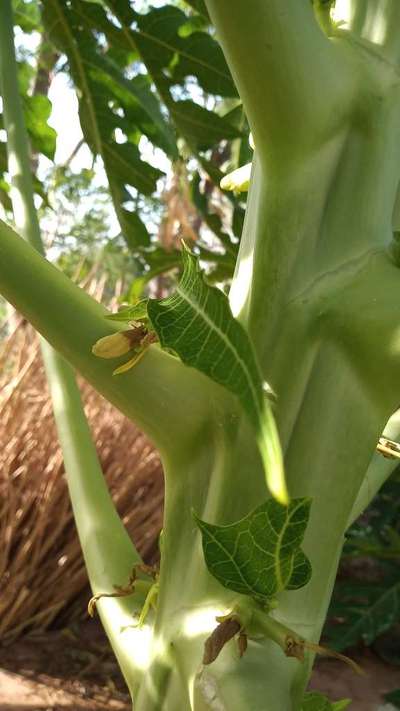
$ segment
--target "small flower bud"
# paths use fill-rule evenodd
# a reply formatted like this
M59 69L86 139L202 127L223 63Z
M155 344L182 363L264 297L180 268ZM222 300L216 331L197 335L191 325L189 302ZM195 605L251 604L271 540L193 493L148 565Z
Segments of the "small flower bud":
M250 182L251 168L251 162L239 168L224 176L220 182L220 188L223 190L233 191L237 193L243 192L248 190Z
M115 358L123 355L127 353L131 350L132 346L131 340L126 332L118 332L99 339L92 347L92 352L95 356L108 359L109 358Z

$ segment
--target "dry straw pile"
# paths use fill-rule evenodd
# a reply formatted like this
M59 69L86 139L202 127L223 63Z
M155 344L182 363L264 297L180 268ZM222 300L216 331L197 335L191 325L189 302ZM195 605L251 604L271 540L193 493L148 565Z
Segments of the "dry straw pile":
M83 613L90 593L69 502L61 454L58 445L51 405L42 366L37 337L28 325L21 322L3 344L0 362L0 641L9 642L28 629L44 630L55 622L62 624ZM145 437L128 421L85 383L80 384L87 414L105 474L119 512L137 547L147 561L157 558L157 537L161 527L163 489L162 472L158 457Z

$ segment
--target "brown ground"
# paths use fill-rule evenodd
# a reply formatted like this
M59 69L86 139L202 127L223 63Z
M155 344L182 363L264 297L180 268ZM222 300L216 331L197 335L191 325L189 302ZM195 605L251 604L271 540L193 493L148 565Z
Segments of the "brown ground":
M99 624L91 620L78 628L33 635L20 639L12 644L0 648L0 711L131 711L131 705L118 669ZM368 650L357 658L367 673L366 677L358 676L340 662L328 660L320 661L313 677L312 687L325 692L333 700L348 697L353 698L350 711L376 711L382 703L382 695L400 685L400 668L386 664Z

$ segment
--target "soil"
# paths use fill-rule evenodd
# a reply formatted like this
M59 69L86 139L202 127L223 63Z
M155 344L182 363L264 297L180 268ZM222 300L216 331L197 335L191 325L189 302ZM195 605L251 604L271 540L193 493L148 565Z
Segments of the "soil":
M26 636L13 643L0 648L0 711L131 711L131 704L118 668L99 623L95 620L67 629ZM400 667L384 663L370 649L353 656L364 668L367 676L358 676L350 669L335 660L322 660L318 662L310 687L325 692L332 701L346 697L354 699L348 711L376 711L380 708L388 711L394 707L383 706L383 694L400 686Z
M16 642L0 648L0 711L132 711L129 696L100 624L96 620L62 630L30 635L20 638Z

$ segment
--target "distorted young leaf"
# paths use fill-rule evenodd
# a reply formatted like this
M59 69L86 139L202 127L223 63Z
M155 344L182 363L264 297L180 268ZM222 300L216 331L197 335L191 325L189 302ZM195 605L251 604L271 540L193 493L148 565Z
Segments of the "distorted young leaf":
M244 328L232 315L227 297L218 289L207 284L195 256L185 246L182 252L183 274L174 294L164 300L149 300L148 314L162 346L175 352L185 364L197 369L227 389L237 397L254 428L265 471L267 484L273 496L283 503L287 503L288 498L284 476L282 457L277 429L270 406L263 393L263 380L252 344Z
M222 526L207 523L196 517L196 521L201 532L205 562L210 573L226 588L265 601L274 597L283 590L303 587L309 581L311 574L311 565L300 549L308 521L311 501L305 498L292 499L287 508L271 498L242 519L230 525ZM302 575L295 567L299 552L302 557Z

